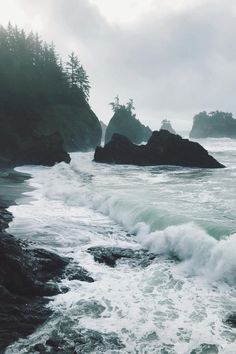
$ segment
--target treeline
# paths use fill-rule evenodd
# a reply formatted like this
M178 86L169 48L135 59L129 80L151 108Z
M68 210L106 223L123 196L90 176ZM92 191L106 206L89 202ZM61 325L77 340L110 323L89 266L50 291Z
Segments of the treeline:
M37 34L31 33L27 34L23 31L9 24L7 28L0 26L0 105L6 107L18 110L23 106L34 107L37 111L37 106L49 103L49 104L58 102L68 104L78 103L79 99L88 101L90 87L88 77L77 57L72 53L69 57L68 61L65 66L57 54L53 43L49 45L41 40Z
M27 161L20 158L27 155L30 150L38 151L39 145L52 146L60 148L62 144L67 151L87 150L94 147L100 143L101 129L98 119L89 106L89 96L90 86L87 74L74 52L68 56L67 62L63 63L56 51L54 44L48 44L42 41L38 35L32 32L28 33L9 24L7 28L0 26L0 160ZM46 150L41 153L46 156ZM55 139L55 133L59 138Z

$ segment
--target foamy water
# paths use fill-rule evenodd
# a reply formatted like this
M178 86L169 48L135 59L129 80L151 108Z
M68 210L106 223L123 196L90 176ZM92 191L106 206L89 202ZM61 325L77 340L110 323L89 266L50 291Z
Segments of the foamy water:
M226 169L210 170L170 167L143 167L97 164L92 161L93 153L73 153L71 165L61 163L52 168L42 167L22 167L17 170L32 174L32 178L29 182L35 189L29 193L32 199L22 200L19 205L10 208L15 217L10 226L10 232L17 236L34 242L63 256L69 256L90 272L94 279L94 283L64 280L61 284L70 287L69 293L56 296L50 306L54 311L52 318L32 335L9 348L6 353L31 353L33 344L45 342L54 329L69 343L73 344L81 328L91 329L103 333L115 333L126 346L121 350L108 350L104 352L111 353L211 354L217 353L236 354L236 330L224 324L224 320L236 310L236 225L235 221L236 209L235 199L236 195L235 179L236 175L236 142L229 139L209 139L200 141L221 162L227 165ZM157 258L146 268L134 267L129 261L121 260L115 269L96 263L87 251L90 246L106 246L116 246L135 249L144 248L156 254ZM94 353L102 352L95 349Z

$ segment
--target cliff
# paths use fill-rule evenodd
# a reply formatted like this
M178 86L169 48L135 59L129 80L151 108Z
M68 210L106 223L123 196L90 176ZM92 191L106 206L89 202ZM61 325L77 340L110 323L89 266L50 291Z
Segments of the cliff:
M204 111L196 115L193 120L193 126L189 136L192 138L205 138L209 137L220 138L226 137L231 138L236 138L236 119L234 119L231 113L219 112L219 111L208 113Z

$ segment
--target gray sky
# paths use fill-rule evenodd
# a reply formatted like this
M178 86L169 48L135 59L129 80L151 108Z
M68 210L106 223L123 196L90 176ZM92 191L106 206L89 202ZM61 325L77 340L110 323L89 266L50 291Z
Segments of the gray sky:
M138 118L153 129L159 129L162 118L170 119L174 128L179 130L191 128L193 115L202 110L210 111L218 109L236 113L236 0L39 0L0 0L0 23L4 25L9 21L30 30L38 31L43 39L49 41L53 40L60 55L64 57L73 50L77 53L89 76L92 85L90 104L100 119L107 123L111 117L112 113L108 104L119 93L121 101L127 102L129 98L133 98Z

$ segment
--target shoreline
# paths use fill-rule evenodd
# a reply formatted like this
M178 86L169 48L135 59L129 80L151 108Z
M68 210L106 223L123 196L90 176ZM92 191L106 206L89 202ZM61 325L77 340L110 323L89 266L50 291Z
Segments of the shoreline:
M4 353L7 347L19 339L27 336L33 333L39 325L43 324L50 316L52 312L47 306L50 300L50 296L56 295L61 292L57 284L58 280L62 277L65 268L70 261L53 253L39 248L31 249L26 242L22 242L7 232L8 227L14 216L7 209L12 205L17 205L17 200L31 187L27 187L25 182L31 176L10 169L0 170L0 300L1 304L0 315L0 353ZM50 284L46 283L50 280L54 282Z

